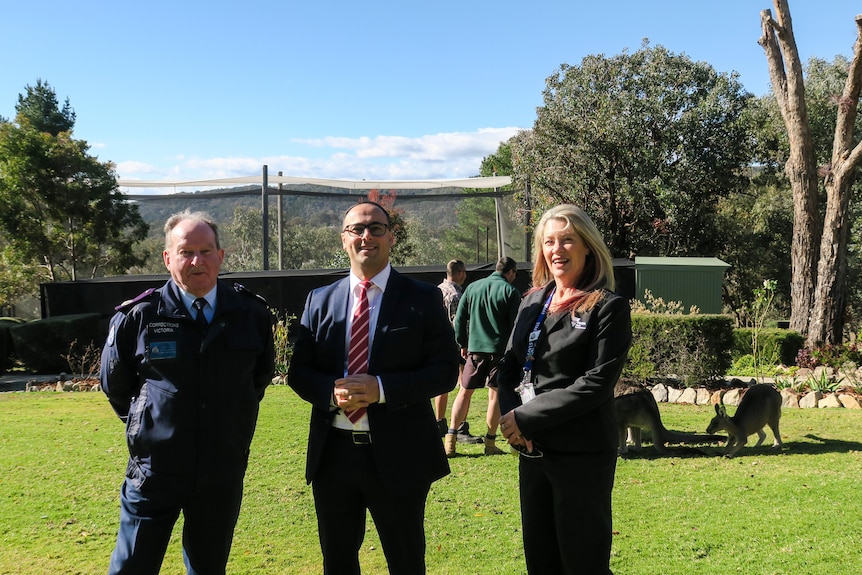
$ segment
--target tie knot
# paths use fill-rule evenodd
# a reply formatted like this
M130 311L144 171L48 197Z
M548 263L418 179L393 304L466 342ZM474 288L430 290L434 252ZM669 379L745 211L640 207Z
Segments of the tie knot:
M207 304L207 302L205 298L200 297L196 299L195 299L193 303L193 307L199 312L200 312L204 309Z
M360 291L360 293L365 292L367 292L368 288L371 286L372 282L368 281L363 281L359 282L358 287Z

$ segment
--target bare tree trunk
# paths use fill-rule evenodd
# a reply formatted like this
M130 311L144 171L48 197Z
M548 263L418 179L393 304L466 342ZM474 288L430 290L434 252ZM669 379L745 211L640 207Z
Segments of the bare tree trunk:
M853 144L853 135L858 112L858 102L862 85L862 14L856 17L857 39L854 48L854 53L843 92L839 100L831 163L826 171L825 180L827 198L814 304L806 344L811 346L821 343L841 344L843 334L846 281L846 263L851 226L850 207L852 188L856 175L856 169L862 157L862 143Z
M765 51L773 90L788 134L790 153L785 168L792 189L794 209L793 236L791 250L792 275L791 286L791 328L803 334L808 334L810 313L814 301L817 254L821 231L817 215L817 174L815 157L804 95L804 81L802 67L794 37L788 4L786 0L773 0L777 16L774 21L769 9L761 12L762 36L758 41Z

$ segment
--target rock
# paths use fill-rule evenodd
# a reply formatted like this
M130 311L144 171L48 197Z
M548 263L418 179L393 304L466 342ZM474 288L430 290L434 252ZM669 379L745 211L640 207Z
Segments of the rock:
M796 378L800 381L804 381L812 377L812 370L809 368L800 368L796 373Z
M668 389L664 384L660 383L652 387L651 392L657 403L668 402Z
M741 395L740 389L735 388L727 391L722 398L724 405L734 406L738 406L740 401Z
M668 389L668 397L667 401L670 403L678 403L679 399L682 395L683 391L672 387Z
M812 375L814 379L820 379L824 377L829 378L834 374L834 370L830 367L826 366L816 366L813 371Z
M678 398L677 403L684 404L688 404L692 405L696 404L697 396L697 391L693 388L689 387L684 389L680 397Z
M800 407L798 394L794 392L789 389L783 389L779 391L782 398L782 408L798 408Z
M817 407L819 401L823 396L821 392L817 391L811 391L804 395L799 401L799 406L802 408L812 408Z
M707 405L710 403L711 395L708 389L704 388L698 388L696 392L696 405Z
M818 403L818 408L838 408L843 407L836 394L830 393L822 398Z
M845 408L852 409L862 409L862 404L856 396L850 394L842 393L838 395L838 399Z
M722 396L724 394L724 390L716 390L711 394L710 399L710 404L717 405L721 404Z

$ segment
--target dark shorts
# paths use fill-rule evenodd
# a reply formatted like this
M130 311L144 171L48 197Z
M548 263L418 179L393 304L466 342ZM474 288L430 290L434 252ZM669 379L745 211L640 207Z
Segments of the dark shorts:
M497 389L496 378L497 367L501 357L500 355L477 352L469 352L466 361L461 378L461 386L466 389L476 389L488 386Z

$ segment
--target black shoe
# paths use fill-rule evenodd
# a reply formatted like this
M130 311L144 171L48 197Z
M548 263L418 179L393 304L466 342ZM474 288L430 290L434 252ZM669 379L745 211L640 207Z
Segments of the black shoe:
M440 433L441 438L447 434L448 430L447 420L444 418L442 419L438 419L437 422L438 429Z
M485 442L483 438L471 435L469 431L469 425L467 421L465 421L457 428L457 442L471 444L477 444Z

